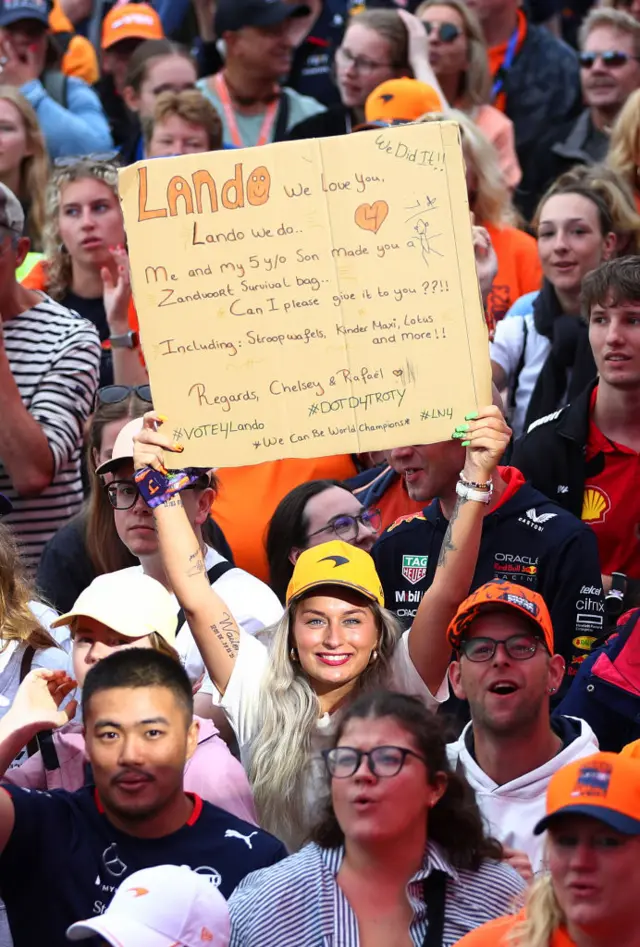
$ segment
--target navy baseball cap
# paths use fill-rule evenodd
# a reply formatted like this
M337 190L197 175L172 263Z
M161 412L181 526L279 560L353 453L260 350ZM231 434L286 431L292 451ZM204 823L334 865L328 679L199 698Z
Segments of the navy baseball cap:
M13 506L10 500L4 495L0 493L0 516L7 514L12 512Z
M280 0L218 0L214 24L216 35L220 37L226 32L234 32L247 27L268 27L277 25L288 19L307 15L311 12L309 7L304 4L293 5Z
M37 20L47 27L49 24L49 15L51 8L50 0L0 0L0 27L5 27L22 20Z

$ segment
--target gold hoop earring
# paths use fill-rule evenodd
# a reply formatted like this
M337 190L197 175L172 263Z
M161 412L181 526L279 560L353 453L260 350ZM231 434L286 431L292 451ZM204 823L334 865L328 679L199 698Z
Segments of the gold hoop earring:
M378 658L378 652L375 648L372 652L370 657L369 664L373 664Z
M290 659L292 663L297 663L298 661L298 657L297 652L295 648L291 647L289 654Z

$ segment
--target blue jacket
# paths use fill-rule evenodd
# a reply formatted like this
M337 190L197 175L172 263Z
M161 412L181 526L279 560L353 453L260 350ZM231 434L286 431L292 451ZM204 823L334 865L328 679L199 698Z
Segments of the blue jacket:
M558 713L581 717L589 723L596 734L602 751L620 752L624 745L640 738L640 626L640 608L633 610L604 645L585 658L571 687L558 708Z
M586 637L593 639L603 632L605 608L596 538L588 526L525 482L515 467L499 468L506 482L522 482L517 491L485 518L477 564L471 587L472 591L493 578L505 578L539 592L548 606L554 627L556 651L565 658L567 672L559 697L563 694L578 671L585 654L583 647ZM377 541L372 552L383 587L386 606L410 625L423 594L432 584L442 543L448 524L436 499L422 512L396 521Z
M67 109L50 97L39 79L35 79L23 85L20 89L21 94L26 98L34 109L43 132L51 159L68 156L107 152L114 148L108 122L96 92L82 80L74 77L67 77Z
M400 476L389 466L379 466L364 470L344 482L345 487L351 491L365 507L375 506L385 493Z

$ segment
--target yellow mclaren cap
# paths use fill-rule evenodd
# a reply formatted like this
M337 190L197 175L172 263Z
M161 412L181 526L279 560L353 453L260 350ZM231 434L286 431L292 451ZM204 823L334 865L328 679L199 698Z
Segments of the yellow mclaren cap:
M355 590L384 607L384 596L382 586L371 555L359 548L339 540L336 540L306 549L297 560L287 591L286 599L287 604L307 592L321 585L339 585Z

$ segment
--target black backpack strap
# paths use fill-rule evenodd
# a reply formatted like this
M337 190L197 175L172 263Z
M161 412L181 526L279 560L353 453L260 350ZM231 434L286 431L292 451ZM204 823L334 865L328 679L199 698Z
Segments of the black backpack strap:
M212 585L226 573L236 567L234 564L227 561L222 561L208 570L207 575L210 585ZM178 614L178 619L177 630L179 631L186 619L184 609L181 608Z
M290 104L286 89L283 89L280 97L273 138L274 142L282 141L285 137L288 129L289 110Z
M51 98L64 108L67 108L67 76L57 70L45 70L41 78L44 89Z
M526 347L528 336L528 327L525 316L523 316L523 342L522 351L515 371L513 383L509 400L509 406L511 409L515 409L516 403L516 396L520 375L525 365L526 355Z
M56 748L54 743L52 730L46 730L39 733L36 738L45 769L50 772L61 768Z
M30 645L27 645L23 653L20 666L19 682L21 684L31 669L33 658L36 650ZM33 756L38 750L38 744L37 739L35 736L27 745L27 752L28 756Z
M446 889L448 876L446 872L439 870L432 870L428 876L423 882L423 896L427 911L427 918L428 928L422 947L442 947L443 942L445 911Z

